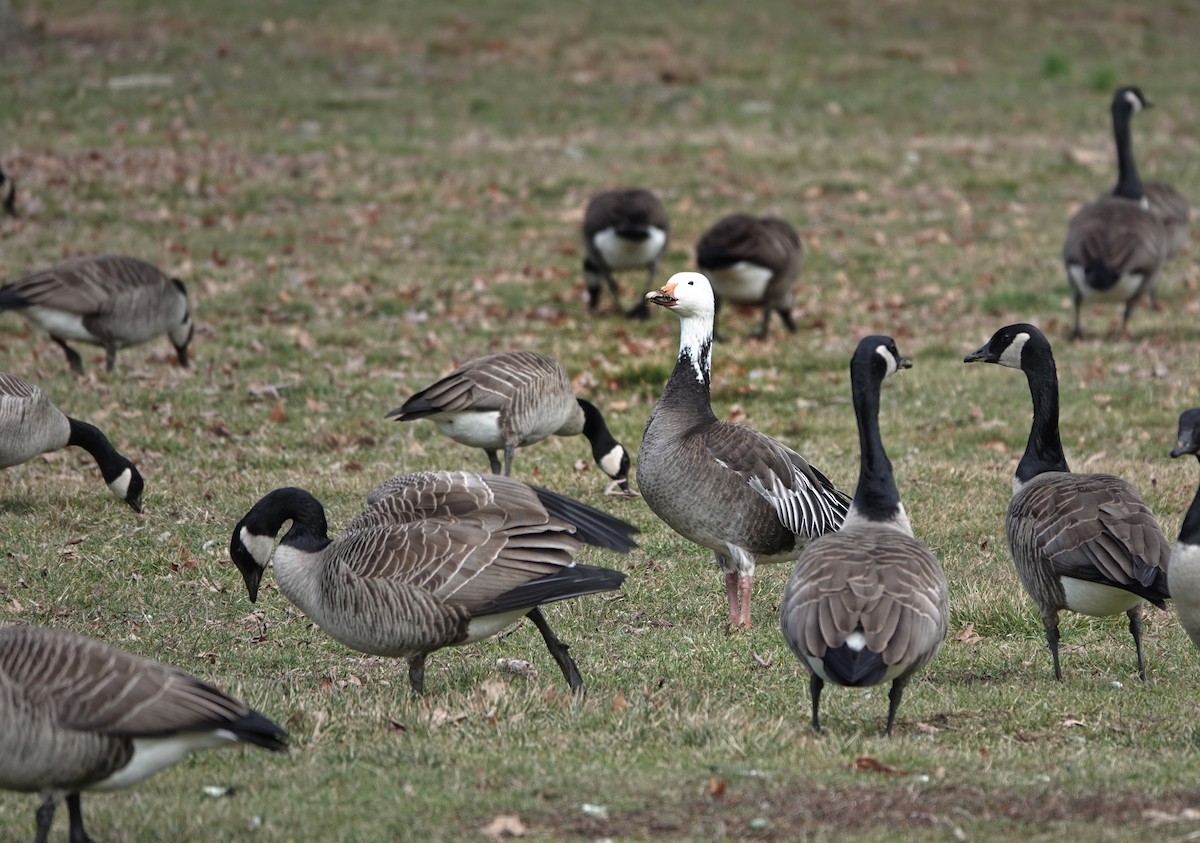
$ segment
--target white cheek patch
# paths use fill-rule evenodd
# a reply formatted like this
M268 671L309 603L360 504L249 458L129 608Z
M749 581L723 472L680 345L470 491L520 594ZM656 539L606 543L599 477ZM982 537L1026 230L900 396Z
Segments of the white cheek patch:
M613 478L617 478L621 470L622 462L626 452L622 446L618 445L611 450L600 459L598 463L602 470L609 476Z
M1142 102L1132 91L1125 91L1125 98L1130 104L1133 110L1133 113L1137 113L1141 111L1143 107Z
M256 562L265 568L274 548L275 536L256 535L251 533L244 526L239 533L239 538Z
M112 491L120 498L124 500L128 494L131 482L132 476L130 469L126 468L115 478L107 484Z
M876 354L884 359L887 366L886 375L893 375L898 369L898 362L895 357L885 345L881 344L875 349Z
M998 362L1002 365L1018 369L1022 368L1021 361L1022 352L1025 345L1030 338L1029 334L1025 332L1021 332L1015 336L1009 345L1001 355Z

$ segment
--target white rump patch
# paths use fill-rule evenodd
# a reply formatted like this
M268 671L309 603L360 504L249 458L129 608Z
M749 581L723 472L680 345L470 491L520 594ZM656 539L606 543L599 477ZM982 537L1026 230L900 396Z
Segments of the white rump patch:
M467 644L491 638L514 624L528 613L532 607L527 607L509 612L472 618L468 623L467 638L458 644Z
M596 233L593 238L593 243L611 269L615 270L641 268L654 261L661 252L665 244L667 236L663 230L655 227L649 227L649 236L644 240L630 240L620 237L615 228L611 227Z
M192 751L217 747L230 742L237 742L238 738L230 730L216 729L207 731L186 733L167 737L133 739L134 753L128 764L105 779L87 788L91 790L110 790L131 785L179 761Z
M99 343L98 338L84 327L82 315L36 305L25 309L24 312L28 319L43 330L55 336L68 340L74 340L92 343Z
M132 474L130 469L126 468L112 481L107 484L116 495L123 500L127 498L132 478Z
M747 261L740 261L727 268L705 272L718 296L733 303L742 304L754 304L762 301L768 285L774 274L770 269Z
M618 445L612 449L599 460L598 464L605 473L612 478L616 478L621 469L622 459L626 452L622 446Z
M463 412L445 412L432 417L439 430L445 435L462 444L474 447L493 449L504 448L504 443L499 424L500 411L465 411Z
M1061 580L1066 598L1067 607L1073 611L1096 617L1104 617L1126 612L1144 601L1141 597L1128 591L1115 587L1064 576Z
M1068 277L1073 288L1085 299L1092 301L1116 303L1122 303L1127 301L1137 294L1145 279L1145 275L1141 273L1125 273L1120 276L1116 284L1105 290L1099 290L1086 284L1084 268L1078 264L1069 264L1067 268Z

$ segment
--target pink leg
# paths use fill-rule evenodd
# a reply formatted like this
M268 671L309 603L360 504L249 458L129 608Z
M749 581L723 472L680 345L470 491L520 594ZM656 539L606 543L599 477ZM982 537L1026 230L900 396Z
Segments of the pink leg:
M751 599L753 575L742 575L739 584L740 616L739 621L741 626L747 629L751 627Z
M738 589L738 573L726 573L725 577L728 605L728 623L731 628L736 627L739 623L740 617L738 609L739 604Z

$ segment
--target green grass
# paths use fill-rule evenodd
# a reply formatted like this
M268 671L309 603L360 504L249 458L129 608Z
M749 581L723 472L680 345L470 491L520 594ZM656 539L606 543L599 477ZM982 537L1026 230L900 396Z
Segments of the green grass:
M1167 459L1179 411L1200 404L1197 264L1190 254L1170 264L1162 280L1163 311L1135 310L1130 340L1111 337L1119 307L1088 307L1085 343L1069 344L1070 306L1058 255L1070 211L1113 182L1107 96L1115 83L1139 83L1157 106L1134 125L1141 173L1200 197L1198 11L1180 3L1134 12L1118 2L826 4L482 4L155 3L61 1L18 5L30 29L6 50L0 98L0 159L19 184L22 219L0 219L0 279L76 254L112 250L151 259L188 281L200 324L190 371L176 369L165 340L121 352L114 376L88 348L86 378L72 378L58 348L10 314L0 318L0 368L35 379L68 413L100 424L147 477L146 514L138 518L106 492L85 457L69 451L0 473L0 618L70 628L177 665L229 688L292 730L294 750L284 758L243 750L199 754L129 792L84 798L89 831L102 840L476 840L497 815L518 815L529 839L1082 839L1135 840L1157 816L1171 838L1194 834L1197 791L1197 655L1171 613L1153 613L1147 626L1148 683L1138 682L1124 619L1063 618L1065 682L1054 684L1040 624L1011 567L1002 520L1030 416L1028 392L1019 373L960 363L1005 322L1035 321L1051 335L1062 380L1063 441L1074 468L1117 472L1143 491L1172 537L1196 484L1195 464ZM714 405L801 450L845 489L854 487L858 458L846 363L859 335L889 332L916 366L884 385L882 430L916 533L938 552L951 582L952 624L944 651L908 689L892 741L881 737L887 693L827 688L820 737L808 731L807 677L775 628L784 567L759 571L750 632L725 634L721 581L708 556L657 522L640 501L608 499L582 440L550 440L518 454L514 471L636 522L643 546L625 559L589 551L585 559L629 571L622 595L550 606L546 615L576 655L590 692L573 702L530 624L500 639L431 656L425 700L411 697L403 663L354 654L325 636L267 583L253 606L227 556L230 529L262 493L283 485L305 486L324 502L334 531L356 516L370 487L398 471L486 466L484 455L383 415L461 359L527 346L559 356L631 450L674 360L679 325L662 312L643 324L584 312L577 227L592 192L625 183L654 187L671 213L672 242L658 278L689 267L693 242L722 213L779 213L805 231L798 334L748 343L758 314L726 308L714 361ZM31 836L36 796L0 793L0 826L18 840ZM533 680L498 672L497 658L528 658L540 672ZM626 307L646 284L636 272L621 277ZM205 797L205 785L233 785L227 798ZM170 79L138 88L143 74Z

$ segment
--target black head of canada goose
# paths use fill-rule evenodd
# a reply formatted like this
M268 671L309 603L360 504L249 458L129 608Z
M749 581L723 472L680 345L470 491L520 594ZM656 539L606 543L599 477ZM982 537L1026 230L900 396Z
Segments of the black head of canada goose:
M0 205L9 216L17 217L18 213L16 209L16 193L15 182L0 167Z
M515 450L553 435L568 436L582 434L589 440L596 464L613 480L606 492L628 494L630 460L628 452L611 434L600 410L588 401L576 397L566 371L558 361L535 351L515 351L471 359L438 381L411 396L404 404L386 415L402 422L430 418L442 433L464 445L485 449L492 473L502 472L497 452L504 451L503 475L510 476Z
M603 285L607 286L618 309L620 304L615 272L630 269L644 269L648 272L647 286L652 286L658 262L665 250L669 235L669 227L666 211L660 200L650 191L639 188L606 191L595 195L586 208L582 229L584 252L583 271L588 297L589 313L597 312ZM636 306L626 314L631 317L644 318L649 314L645 301L640 299Z
M0 767L0 788L41 794L42 802L36 813L36 841L46 842L57 806L65 797L70 815L70 842L81 843L92 840L84 830L80 801L81 791L104 791L131 785L177 762L195 750L246 743L274 751L286 751L288 732L265 716L209 684L179 670L126 653L93 639L58 630L26 626L0 626Z
M915 538L897 489L879 431L880 388L885 377L912 364L900 355L891 337L869 336L860 341L850 363L851 388L860 441L860 474L853 501L840 531L815 539L799 557L781 600L780 626L790 649L809 669L813 729L819 732L819 697L826 681L849 687L865 687L891 681L886 731L890 737L903 692L914 673L934 657L944 641L949 619L948 584L937 558L923 542Z
M673 312L680 320L680 347L676 365L647 421L638 456L638 486L649 508L681 536L714 551L716 564L725 577L729 624L733 627L749 627L752 584L756 563L793 562L812 539L840 528L851 499L801 455L751 428L717 419L711 407L711 357L715 306L711 285L701 272L679 272L658 290L647 294L647 300Z
M1122 88L1112 101L1113 124L1116 137L1119 177L1114 191L1083 207L1070 220L1062 254L1073 301L1074 316L1073 339L1081 339L1080 311L1084 301L1123 302L1122 333L1127 331L1129 318L1137 301L1145 294L1156 296L1157 279L1169 249L1167 230L1158 214L1151 209L1135 165L1129 133L1129 117L1147 103L1136 88Z
M761 305L763 309L762 324L753 337L763 338L767 336L771 312L777 312L788 332L795 333L795 325L791 315L794 289L801 265L802 251L798 233L789 223L776 217L756 217L746 214L734 214L718 220L699 240L696 247L696 266L710 279L715 295L714 338L719 340L718 319L720 306L724 301L747 305Z
M282 524L293 522L274 553L274 571L282 593L329 635L352 649L376 655L406 658L413 690L423 693L425 657L434 650L491 638L528 614L538 628L573 691L582 692L583 681L567 647L555 637L538 608L545 603L618 589L626 575L616 570L575 563L574 557L585 544L625 553L634 548L635 527L564 496L504 477L463 472L426 472L394 477L371 492L367 508L334 540L328 536L324 508L309 492L294 488L277 489L263 497L235 527L229 548L253 602Z
M1142 603L1147 600L1162 609L1170 595L1167 582L1170 548L1153 513L1134 489L1124 480L1107 474L1078 474L1070 472L1060 440L1058 379L1051 346L1041 331L1030 324L1013 324L1000 329L987 344L965 358L963 362L987 362L1018 369L1025 373L1033 402L1033 420L1027 444L1013 479L1013 495L1006 518L1006 535L1019 578L1038 607L1053 660L1055 679L1060 679L1058 613L1064 609L1099 618L1125 612L1136 647L1139 677L1146 678L1142 647Z
M63 350L73 371L83 373L80 355L67 344L68 340L100 345L105 349L107 370L114 370L117 349L146 342L166 332L175 349L180 365L188 366L188 346L195 332L185 285L178 279L169 277L152 264L128 256L102 255L71 259L46 269L25 276L0 289L0 310L21 310L31 323L48 333Z
M118 453L103 432L92 425L67 416L54 406L42 390L16 375L0 373L0 469L26 462L41 454L71 446L83 447L94 458L109 488L137 512L142 512L141 499L144 487L143 478L130 460Z
M1118 179L1110 195L1144 203L1160 219L1166 230L1166 257L1170 258L1184 249L1189 239L1190 207L1186 198L1176 189L1160 182L1142 182L1138 175L1132 152L1131 119L1133 115L1153 105L1137 86L1124 86L1115 90L1111 104L1113 130L1118 166ZM1151 289L1152 302L1156 290Z
M1200 489L1198 489L1184 517L1177 541L1172 550L1168 575L1169 589L1182 625L1193 642L1200 648ZM1190 454L1200 459L1200 409L1190 409L1180 415L1176 445L1169 455L1174 458Z

